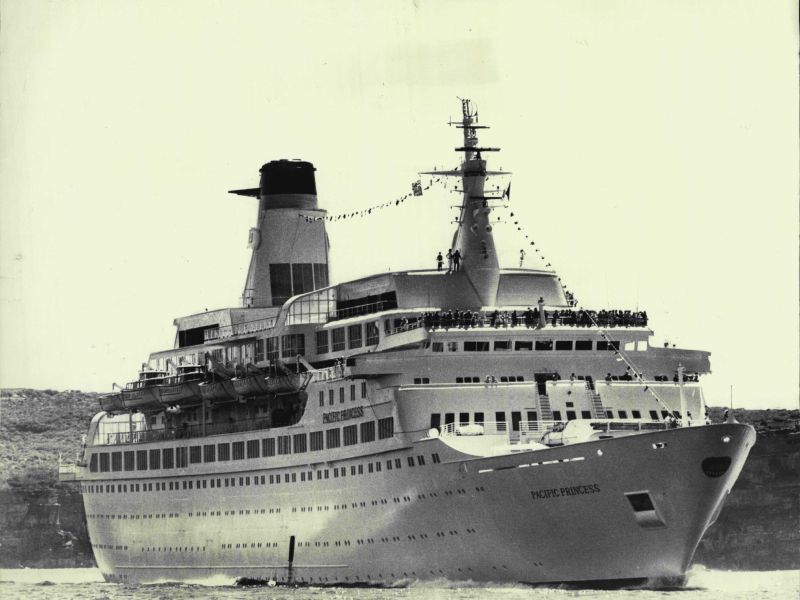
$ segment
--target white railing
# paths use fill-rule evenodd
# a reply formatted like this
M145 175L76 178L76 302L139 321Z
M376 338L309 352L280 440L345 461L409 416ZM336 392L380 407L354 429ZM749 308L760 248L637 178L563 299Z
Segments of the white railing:
M240 335L254 333L273 328L276 322L276 317L257 320L205 330L204 333L204 340L206 342L217 339L223 339Z

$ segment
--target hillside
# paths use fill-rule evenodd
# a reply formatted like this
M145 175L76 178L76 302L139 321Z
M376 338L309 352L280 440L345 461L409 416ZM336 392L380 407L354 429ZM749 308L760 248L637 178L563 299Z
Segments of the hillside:
M81 499L77 484L60 484L56 479L59 452L66 462L73 461L91 418L99 411L98 394L75 391L57 392L53 390L7 389L0 393L0 568L31 567L66 567L89 566L93 564ZM800 533L796 527L800 516L800 410L735 410L735 416L741 422L752 424L757 430L758 440L717 522L708 530L697 551L693 562L719 569L771 570L800 568ZM722 422L724 408L708 408L712 422Z

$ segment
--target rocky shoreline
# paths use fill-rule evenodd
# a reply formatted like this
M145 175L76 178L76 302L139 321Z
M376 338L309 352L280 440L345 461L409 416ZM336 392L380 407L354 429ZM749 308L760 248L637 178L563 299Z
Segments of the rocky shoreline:
M99 410L95 393L18 390L1 390L0 402L3 418L0 424L0 463L3 467L0 482L0 568L79 568L96 566L88 538L85 515L78 484L57 482L58 455L73 457L91 418ZM797 525L800 520L800 410L738 410L734 414L739 421L752 424L757 430L758 440L718 520L708 531L699 545L693 562L713 569L764 570L800 569L800 532ZM722 422L723 408L709 408L713 422ZM41 415L48 415L47 422L42 422Z

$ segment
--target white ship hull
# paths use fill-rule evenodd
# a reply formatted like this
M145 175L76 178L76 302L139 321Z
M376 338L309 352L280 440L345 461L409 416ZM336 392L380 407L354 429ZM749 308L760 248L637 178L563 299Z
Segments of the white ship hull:
M100 569L109 581L146 582L210 578L217 575L319 584L391 583L405 578L611 585L639 582L674 583L682 579L701 536L718 513L756 437L750 426L721 425L664 431L489 458L459 457L439 439L423 440L406 449L365 457L373 461L402 459L403 468L367 473L366 460L344 461L347 476L299 483L183 490L184 475L176 472L179 491L84 495L91 539ZM657 514L638 518L625 494L649 492ZM711 477L700 468L704 458L728 456L733 460L724 475ZM407 456L425 456L425 466L407 467ZM364 475L350 475L350 466L363 465ZM255 477L270 471L254 470L235 474ZM289 567L291 537L295 539L294 562ZM442 463L432 464L433 453L441 454ZM211 475L197 472L194 481ZM152 518L156 510L167 518Z

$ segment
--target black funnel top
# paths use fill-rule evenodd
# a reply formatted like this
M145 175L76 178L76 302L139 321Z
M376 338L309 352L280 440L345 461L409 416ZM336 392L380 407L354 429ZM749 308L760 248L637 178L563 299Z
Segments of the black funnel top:
M261 175L260 190L262 196L282 194L308 194L317 195L314 173L315 169L310 162L281 160L279 161L272 161L262 166L260 170Z

